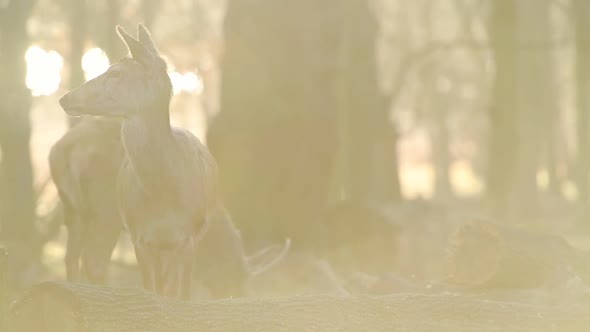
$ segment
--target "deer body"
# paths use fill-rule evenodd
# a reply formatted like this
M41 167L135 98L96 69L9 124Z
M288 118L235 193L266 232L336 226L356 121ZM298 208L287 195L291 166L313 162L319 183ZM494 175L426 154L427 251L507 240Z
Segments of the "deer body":
M125 121L122 130L122 139L125 147L126 155L119 177L118 189L120 210L125 223L132 237L145 288L170 296L187 297L190 291L191 270L196 244L206 229L208 215L213 209L221 208L215 191L217 174L215 162L204 146L191 134L183 130L172 128L158 128L161 124L152 123L148 120L141 118Z
M125 155L118 177L117 192L119 210L124 223L131 235L145 288L156 291L158 294L188 299L190 292L191 274L195 247L207 224L207 215L221 204L216 194L216 164L206 148L189 132L171 127L169 119L169 108L172 86L166 70L166 64L160 56L147 30L141 24L138 28L138 40L128 34L119 26L118 33L129 49L131 56L113 65L103 74L87 82L60 99L60 104L69 115L93 115L123 118L121 134Z
M65 223L68 230L67 248L65 257L67 277L69 281L80 281L80 260L89 282L101 284L105 282L108 264L122 227L116 204L116 178L123 155L123 151L120 140L121 122L104 119L86 119L73 127L59 140L55 143L50 152L49 163L52 177L57 189L64 208Z

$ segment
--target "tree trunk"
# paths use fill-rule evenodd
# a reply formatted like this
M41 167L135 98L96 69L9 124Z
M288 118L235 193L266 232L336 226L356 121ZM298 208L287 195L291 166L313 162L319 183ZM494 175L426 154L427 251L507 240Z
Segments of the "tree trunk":
M220 167L221 188L228 207L240 229L245 233L245 238L260 242L279 240L287 236L298 238L305 237L310 230L312 220L327 203L329 188L337 146L336 113L336 59L339 31L338 7L335 1L274 1L244 0L229 1L225 24L226 47L222 63L221 110L209 129L207 141Z
M71 46L69 62L70 70L70 78L69 87L72 89L79 86L85 82L84 72L81 64L85 49L87 20L86 9L86 0L71 0L68 10L69 10L70 18L69 22L70 26L70 48Z
M431 151L431 158L434 171L434 197L443 201L452 197L453 193L450 177L450 169L451 163L449 130L449 110L451 107L448 94L438 90L436 83L438 61L431 61L422 68L423 79L430 83L425 83L421 105L426 117L426 123L430 141Z
M8 307L9 299L7 279L8 273L7 251L3 248L0 248L0 331L7 331L8 327Z
M81 85L86 81L85 78L82 66L82 58L84 54L85 48L87 25L86 4L86 0L71 0L67 8L69 12L70 42L70 53L68 61L70 71L69 84L69 88L73 89ZM68 117L70 127L79 122L80 118L76 117Z
M340 126L343 179L335 187L353 200L367 201L399 199L400 195L397 167L396 136L390 123L385 100L378 89L375 47L378 26L366 0L332 1L306 1L294 3L283 1L229 1L226 23L226 50L222 63L223 70L221 111L209 130L208 142L220 166L223 192L231 212L248 237L254 235L278 239L284 236L307 236L312 227L311 222L329 200L334 165L338 150L338 126Z
M94 40L101 49L105 52L109 59L110 63L114 63L124 56L127 51L121 42L117 34L113 32L117 24L120 24L120 13L121 7L120 0L106 0L102 7L100 2L87 2L88 10L96 12L99 18L93 24L88 26L88 31L89 39Z
M578 198L580 203L584 205L588 202L589 195L590 149L589 125L590 101L590 2L583 0L576 0L574 3L575 9L573 12L575 16L576 42L577 57L576 55L577 67L575 71L577 75L576 96L577 94L577 147L578 151L577 174L577 178Z
M490 133L491 137L490 158L487 179L487 187L492 213L498 217L505 217L508 211L515 180L517 151L520 147L518 142L516 121L517 115L515 94L516 70L516 3L511 0L495 0L493 4L493 9L491 27L491 44L495 59L495 79L492 94L492 103L490 107Z
M541 154L553 145L556 116L556 81L554 69L554 54L551 44L551 27L549 2L532 0L518 1L519 21L519 39L521 46L518 52L517 69L518 89L517 104L515 112L515 120L517 120L519 149L517 155L517 172L515 182L515 195L518 201L514 206L517 215L523 217L532 217L538 210L537 202L538 196L537 174L541 163ZM544 44L548 47L531 49L525 45Z
M341 2L344 12L342 30L342 64L340 112L343 129L343 151L345 155L344 191L349 199L364 202L396 200L400 198L397 163L396 138L389 117L388 107L385 96L381 93L378 84L376 46L379 29L377 19L370 9L368 0L349 0Z
M39 257L40 251L35 224L36 215L35 208L35 195L33 187L33 172L30 151L30 122L29 115L31 104L31 94L25 85L26 71L25 54L29 44L29 40L26 28L27 20L35 4L35 0L13 0L5 7L0 9L0 37L2 41L2 52L0 52L0 90L2 94L0 98L0 143L1 155L0 176L2 180L1 197L2 206L0 218L2 226L2 237L11 253L10 260L11 281L22 282L24 278L23 274Z

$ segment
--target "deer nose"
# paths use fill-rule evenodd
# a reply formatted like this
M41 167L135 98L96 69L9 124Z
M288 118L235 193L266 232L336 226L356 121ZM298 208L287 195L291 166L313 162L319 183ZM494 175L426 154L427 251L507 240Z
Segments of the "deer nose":
M72 97L72 93L71 92L66 94L59 99L59 103L62 108L67 114L75 116L82 115L81 113L82 109L82 105L80 103L79 98Z
M68 107L70 103L69 101L70 97L70 93L66 94L59 99L59 103L62 108L66 108Z

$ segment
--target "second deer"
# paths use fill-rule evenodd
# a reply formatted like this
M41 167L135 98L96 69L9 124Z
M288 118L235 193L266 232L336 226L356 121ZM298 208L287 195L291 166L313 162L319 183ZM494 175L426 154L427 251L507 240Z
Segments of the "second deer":
M120 140L121 122L116 120L104 119L85 119L69 130L51 149L49 159L51 174L64 208L64 217L68 235L65 261L68 281L80 281L80 260L88 281L100 284L105 282L110 258L122 228L116 201L116 177L124 155Z

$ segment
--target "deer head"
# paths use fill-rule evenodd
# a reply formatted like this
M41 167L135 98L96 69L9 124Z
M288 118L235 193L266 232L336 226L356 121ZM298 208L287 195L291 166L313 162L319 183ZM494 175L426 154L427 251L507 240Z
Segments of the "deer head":
M143 114L147 112L165 109L167 111L171 95L172 87L166 68L166 64L159 54L148 31L143 25L138 24L138 39L132 37L119 26L116 28L119 35L128 48L131 55L110 66L106 72L64 95L59 102L66 113L73 116L87 115L102 116L112 116L128 118Z

